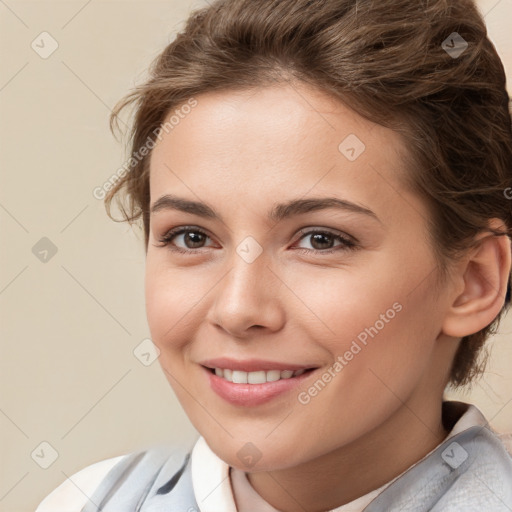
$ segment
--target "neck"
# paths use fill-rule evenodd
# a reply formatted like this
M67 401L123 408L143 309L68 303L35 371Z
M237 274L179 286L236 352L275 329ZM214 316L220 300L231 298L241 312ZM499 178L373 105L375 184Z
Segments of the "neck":
M310 512L320 512L341 506L380 487L399 475L430 452L444 440L448 434L442 423L442 399L437 396L430 403L420 400L411 399L410 403L403 403L386 422L355 441L299 466L282 470L252 473L248 474L250 483L263 499L282 512L294 512L298 510Z

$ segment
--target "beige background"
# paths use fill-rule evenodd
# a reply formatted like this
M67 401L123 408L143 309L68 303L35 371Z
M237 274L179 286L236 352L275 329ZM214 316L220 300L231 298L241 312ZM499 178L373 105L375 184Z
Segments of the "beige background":
M3 244L0 272L1 343L0 372L0 512L33 512L39 501L68 476L91 463L161 442L191 443L197 434L180 408L158 364L144 366L132 352L149 335L143 306L144 258L142 235L108 219L102 203L91 195L124 161L125 151L108 132L108 111L125 92L144 77L146 66L182 26L190 10L205 4L201 1L32 1L0 0L0 153L1 157L0 220ZM491 343L493 356L486 376L471 393L452 395L477 404L497 428L512 431L512 318L510 314ZM492 38L506 65L508 76L512 76L512 43L510 35L512 0L480 1ZM45 60L30 47L33 40L45 30L58 42L58 49ZM45 264L31 250L44 236L50 240L58 250ZM38 465L50 462L51 450L40 443L48 442L59 454L47 470Z

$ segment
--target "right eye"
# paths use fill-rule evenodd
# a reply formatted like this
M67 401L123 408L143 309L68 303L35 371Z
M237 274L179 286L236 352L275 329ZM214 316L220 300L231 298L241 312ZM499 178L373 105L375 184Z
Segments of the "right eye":
M194 226L181 226L183 227L172 228L159 238L160 243L159 247L167 247L171 250L181 253L190 254L198 251L194 250L203 248L202 244L206 241L205 240L210 238L203 230ZM181 247L174 242L175 239L180 240L181 236Z

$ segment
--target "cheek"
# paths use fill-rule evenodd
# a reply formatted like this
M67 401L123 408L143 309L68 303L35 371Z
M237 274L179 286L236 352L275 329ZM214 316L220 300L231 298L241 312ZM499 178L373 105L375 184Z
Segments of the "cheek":
M398 266L395 260L392 265L368 265L372 272L340 271L338 278L317 275L317 280L303 279L301 288L296 291L298 296L307 298L307 306L317 317L309 326L309 338L322 345L331 355L333 361L341 359L340 365L333 369L336 374L343 372L346 377L339 380L358 383L360 390L373 389L377 385L385 392L385 383L399 391L407 392L407 388L419 379L427 366L439 331L439 324L430 279L425 279L424 267L405 273L401 268L412 268L404 263L404 267Z
M195 397L194 384L194 379L189 376L187 369L188 352L190 348L190 341L194 336L194 331L197 327L197 313L198 291L185 276L186 272L178 272L159 262L155 262L153 258L149 257L146 264L145 287L146 316L153 343L157 346L160 351L158 361L166 378L184 409L190 414L190 408L195 402L190 403L190 391ZM183 389L184 382L188 393Z
M290 270L283 280L294 283L293 292L301 301L290 300L289 305L297 308L290 317L291 322L299 322L301 328L309 331L309 339L320 343L326 347L330 353L342 354L349 349L352 340L358 337L364 343L365 339L371 339L370 329L375 334L375 323L379 333L384 330L389 330L389 325L396 322L402 314L399 302L401 295L400 282L390 276L389 268L379 269L375 261L371 261L343 268L311 269L309 273L303 272L299 275L293 275Z
M153 342L161 349L180 349L181 340L186 338L185 334L193 324L194 308L198 301L199 290L192 284L186 272L180 271L174 271L148 258L146 266L145 285L145 298L147 319Z
M418 293L416 298L395 296L399 299L390 304L390 300L381 301L381 307L368 307L364 309L371 314L365 316L365 321L353 326L341 342L332 347L334 353L341 357L342 366L338 366L344 378L338 381L338 392L354 400L353 406L371 399L372 403L379 403L383 410L397 406L411 394L429 370L438 332L437 324L428 305L428 291L426 296Z
M357 322L347 311L340 315L337 324L339 336L324 339L324 347L329 349L333 362L320 377L323 382L316 381L307 388L300 389L302 393L298 398L301 414L306 414L310 417L323 417L323 422L318 427L318 437L327 439L334 437L343 443L348 443L383 422L409 398L421 382L429 367L435 334L431 316L411 300L402 299L391 304L386 300L360 309Z

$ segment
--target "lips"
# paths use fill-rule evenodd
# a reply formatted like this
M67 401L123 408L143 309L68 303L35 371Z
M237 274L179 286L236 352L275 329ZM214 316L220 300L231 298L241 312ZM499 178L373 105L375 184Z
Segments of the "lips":
M318 366L263 360L251 360L239 361L228 358L217 358L201 362L204 373L207 377L211 389L222 398L233 405L247 407L262 405L271 401L281 395L292 392L306 379L314 378L310 376Z
M314 369L318 367L316 364L297 364L289 362L282 362L258 359L242 360L237 360L225 357L210 359L200 362L200 364L215 371L215 368L222 369L236 370L249 373L251 372L277 370L282 371L293 371Z

